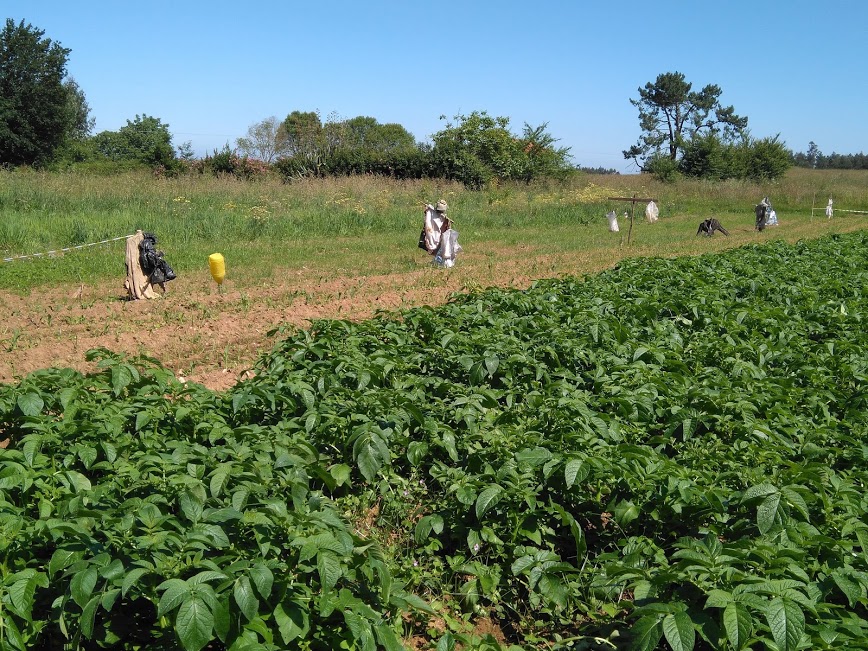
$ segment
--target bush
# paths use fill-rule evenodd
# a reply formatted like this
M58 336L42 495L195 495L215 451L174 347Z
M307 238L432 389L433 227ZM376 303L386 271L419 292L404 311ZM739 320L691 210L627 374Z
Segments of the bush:
M264 179L271 171L271 166L263 161L245 156L239 156L235 150L231 149L227 145L220 151L214 150L213 155L208 155L203 159L192 164L191 169L200 173L207 173L215 176L226 175L246 180Z
M679 163L664 155L660 154L653 157L647 161L645 169L659 180L666 183L673 183L677 180L679 173Z

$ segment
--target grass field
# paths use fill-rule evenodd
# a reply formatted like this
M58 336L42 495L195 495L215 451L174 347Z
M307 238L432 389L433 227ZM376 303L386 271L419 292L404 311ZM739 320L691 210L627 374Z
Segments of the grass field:
M607 262L614 242L620 249L628 233L614 237L606 231L604 214L614 207L620 216L630 204L606 200L611 196L658 198L662 220L652 229L642 223L643 204L637 206L635 253L652 255L699 251L692 239L698 221L714 215L728 228L752 230L753 206L764 196L770 196L783 223L809 221L803 236L820 235L828 227L821 214L830 194L840 209L868 210L868 173L795 170L777 184L681 182L675 185L660 184L645 176L576 176L565 184L497 187L474 193L454 184L433 181L399 182L369 177L299 181L286 185L275 179L256 182L197 176L158 180L141 171L104 177L17 171L0 173L0 254L4 258L43 252L133 234L137 228L155 233L170 263L184 276L207 268L207 255L218 250L226 256L230 279L242 283L270 277L281 269L310 266L352 274L403 272L415 267L415 244L424 203L446 198L466 250L479 252L526 244L542 255L582 250ZM96 282L117 277L123 253L122 241L58 257L24 260L2 266L0 289L24 292L38 286Z

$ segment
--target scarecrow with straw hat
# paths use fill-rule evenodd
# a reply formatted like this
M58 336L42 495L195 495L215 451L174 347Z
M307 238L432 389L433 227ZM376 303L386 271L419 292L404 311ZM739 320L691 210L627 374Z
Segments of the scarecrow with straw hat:
M463 249L458 243L458 232L453 228L452 220L447 216L448 206L446 200L440 199L435 205L425 204L424 227L420 237L419 246L433 256L435 264L448 268L454 265L456 255Z

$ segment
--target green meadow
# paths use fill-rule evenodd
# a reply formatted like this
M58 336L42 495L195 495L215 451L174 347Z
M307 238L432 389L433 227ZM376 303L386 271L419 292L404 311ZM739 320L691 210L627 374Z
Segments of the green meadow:
M306 266L341 275L402 273L420 265L416 245L424 203L446 198L468 260L518 246L530 247L535 256L582 252L593 270L612 265L612 256L690 254L759 238L812 238L833 230L854 228L866 216L839 210L868 211L868 172L792 170L778 183L680 181L665 185L645 175L594 176L578 173L564 183L495 186L482 191L471 191L458 184L434 180L394 181L377 177L306 179L284 184L277 178L253 181L197 175L160 179L143 170L104 176L17 170L0 172L0 255L5 258L46 252L128 235L139 229L155 233L167 258L180 275L207 269L207 256L217 250L225 254L231 278L237 283L258 282L284 269ZM0 288L23 293L39 286L69 283L96 283L122 275L123 241L118 241L57 255L15 260L0 265ZM753 234L753 206L764 196L771 197L783 227ZM652 226L644 222L644 202L636 203L633 233L623 215L632 203L609 201L611 197L657 198L661 220ZM711 245L694 236L698 222L707 217L717 217L737 237ZM613 208L620 214L621 233L608 233L605 214ZM830 195L839 211L831 224L822 213ZM565 270L549 269L555 275Z

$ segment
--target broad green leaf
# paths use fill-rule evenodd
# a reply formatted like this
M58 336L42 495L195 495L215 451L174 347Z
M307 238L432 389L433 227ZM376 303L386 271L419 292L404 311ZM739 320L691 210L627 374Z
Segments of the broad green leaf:
M722 590L712 589L707 594L707 599L705 604L705 608L724 608L730 604L733 600L733 597L731 593Z
M342 569L339 560L333 553L325 552L320 552L317 556L317 566L321 584L325 590L330 590L335 587L342 574Z
M454 651L456 648L456 640L454 636L447 630L444 635L442 635L437 644L436 651Z
M771 530L775 523L780 505L781 495L779 492L775 492L764 499L759 506L757 512L757 522L760 532L764 534Z
M44 402L38 393L29 392L18 396L16 403L23 415L29 417L36 416L40 414L44 406Z
M374 628L377 640L382 647L387 651L405 651L405 647L400 642L394 630L386 624L377 624Z
M212 475L209 483L209 487L212 497L219 497L223 492L228 482L228 480L231 474L232 467L232 463L223 463L218 466Z
M224 508L211 510L204 513L203 521L207 523L223 523L241 519L244 515L242 513L234 508L228 507Z
M653 584L650 581L642 580L637 582L633 586L633 596L634 602L641 602L654 596Z
M309 629L309 614L307 609L292 601L279 604L275 607L274 613L275 621L284 644L288 644L297 638L306 636Z
M241 576L235 582L233 593L234 600L238 606L240 611L249 622L257 616L259 605L259 601L255 595L250 581L247 576Z
M458 462L459 457L456 445L455 437L452 432L447 431L442 433L442 444L453 462Z
M32 645L27 645L13 618L9 617L5 617L3 621L3 632L8 643L9 648L15 651L29 651ZM0 642L5 641L0 638Z
M175 629L185 651L199 651L213 639L213 633L214 619L213 614L202 599L196 596L192 596L181 604L175 620Z
M774 640L780 651L793 651L798 648L798 645L805 628L805 619L803 611L793 600L777 597L768 604L766 612L766 618Z
M344 609L343 614L344 620L354 639L359 645L363 649L370 646L373 639L373 634L371 628L371 624L359 614L349 609Z
M260 597L267 600L271 594L274 579L272 571L262 563L258 563L250 569L250 577L257 592Z
M456 498L460 503L468 506L472 504L476 501L477 495L473 487L469 485L462 485L457 487L455 494L456 494Z
M518 575L524 573L529 568L535 564L536 560L534 556L529 553L518 558L512 563L511 568L512 573Z
M429 447L427 443L418 441L413 441L408 444L406 457L412 466L419 466L428 453Z
M145 568L135 568L126 573L121 585L122 595L125 596L131 587L139 582L142 577L150 572L150 570Z
M92 490L92 486L90 480L85 475L73 470L71 470L64 473L65 478L67 479L75 492L88 491Z
M192 491L186 490L181 493L179 500L181 509L186 518L195 524L201 520L203 513L203 505Z
M56 549L49 562L48 573L51 578L59 571L68 567L84 557L84 552L80 551L73 551L65 549Z
M102 593L100 600L100 604L105 611L111 611L116 602L121 596L121 590L118 588L113 588Z
M537 586L537 590L550 602L556 605L558 609L565 610L568 604L569 591L566 585L560 579L557 574L545 572L540 577Z
M806 522L810 520L809 511L807 504L801 494L789 487L785 487L780 490L782 495L790 505L800 513Z
M615 518L619 525L624 526L628 524L639 517L640 511L639 507L629 500L623 500L616 505L614 509Z
M641 618L635 623L631 629L631 651L654 651L663 636L663 631L661 622L656 616L646 616Z
M17 580L8 587L8 595L12 603L12 605L20 616L28 621L31 621L31 613L34 602L34 597L37 585L42 583L46 588L45 575L29 570L30 574ZM23 572L16 576L22 576Z
M377 444L376 435L370 432L366 432L357 439L353 447L354 458L359 469L362 474L369 482L375 479L385 460L381 452L381 446Z
M351 475L351 468L345 464L336 464L329 468L329 472L333 479L334 479L337 486L341 486L349 483Z
M83 570L75 573L70 584L70 590L72 598L82 609L90 600L98 579L98 571L96 567L90 565Z
M859 585L851 579L837 570L831 573L831 577L835 583L847 599L851 609L862 598L862 592Z
M758 497L762 497L773 494L778 492L777 487L769 483L763 483L750 488L743 494L743 501L747 501Z
M662 622L663 631L667 641L673 651L692 651L695 644L695 631L690 616L684 611L666 615Z
M212 613L214 620L213 629L215 634L222 642L226 642L231 628L232 618L227 599L220 599L214 606Z
M132 367L126 364L117 364L111 367L111 381L113 393L116 397L120 395L124 388L134 381L134 371Z
M99 570L100 576L110 581L112 581L124 575L124 568L122 560L116 558L109 564Z
M84 608L79 619L79 625L84 636L89 639L92 638L95 615L100 602L101 596L99 595L94 595Z
M735 602L730 602L724 610L723 617L723 625L730 643L736 651L742 649L751 635L753 626L750 614L742 604Z
M565 480L567 488L570 489L576 482L580 482L587 478L590 470L581 459L570 459L565 466Z
M552 458L552 452L546 448L542 447L538 447L531 449L525 449L521 450L515 454L515 458L518 463L530 465L533 469L542 465Z
M865 561L868 561L868 528L858 528L855 532L857 539L862 550L862 556Z
M158 586L157 591L162 590L163 592L158 605L158 617L164 616L176 608L191 594L191 590L186 581L179 579L169 579Z
M142 410L137 413L136 417L135 426L135 431L139 432L151 422L152 418L152 413L148 410Z
M79 458L82 462L85 468L89 469L96 460L98 456L97 450L94 447L87 446L80 449L78 453Z
M205 584L212 581L222 581L227 579L227 575L221 572L214 570L204 570L189 578L186 582L187 584L192 586Z
M499 501L504 492L503 488L496 484L492 484L483 490L479 495L476 501L475 508L476 518L481 520L485 513Z

